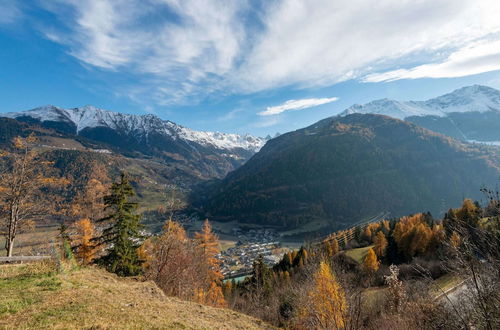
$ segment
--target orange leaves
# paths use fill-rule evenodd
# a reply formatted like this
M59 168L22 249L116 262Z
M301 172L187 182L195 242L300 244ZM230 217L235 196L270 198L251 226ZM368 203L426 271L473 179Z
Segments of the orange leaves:
M222 274L220 272L220 263L216 256L220 251L219 248L219 244L217 236L212 232L211 226L208 220L205 220L202 230L202 232L197 232L195 235L195 241L208 267L207 274L208 278L215 280L218 280L222 278Z
M96 253L96 248L91 241L94 236L95 232L95 228L92 222L88 218L84 218L75 223L75 226L78 232L76 239L78 243L77 251L76 256L80 263L84 265L90 264L95 257Z
M378 257L383 257L385 254L388 243L388 242L383 232L381 231L379 231L376 235L374 241L375 244L374 249L375 252Z
M424 214L418 214L408 217L404 217L396 224L393 236L398 246L399 250L405 254L406 256L411 258L417 254L422 254L426 253L433 237L433 231L424 220Z
M326 263L321 262L317 271L314 276L314 285L308 293L306 304L299 313L300 324L306 328L337 329L341 329L345 327L346 323L348 307L344 291L338 283L334 275Z
M364 263L363 263L365 270L366 270L370 273L374 273L375 272L379 269L379 265L380 263L377 258L377 256L372 248L370 248L367 254L364 259Z
M207 291L201 288L197 290L196 289L195 300L199 303L215 307L226 307L226 302L221 287L217 285L215 281L212 281L209 286Z
M197 302L218 307L225 306L224 296L222 292L221 283L222 277L219 262L216 256L219 252L219 244L217 236L212 232L210 224L206 221L201 232L195 234L194 240L188 238L184 229L179 223L169 220L164 224L162 235L156 238L147 241L140 250L141 258L146 261L145 266L145 273L146 277L155 281L166 294L197 301Z
M2 156L8 156L6 162L10 165L1 173L0 180L0 185L1 189L0 202L1 207L12 216L1 219L0 227L9 227L9 231L6 234L6 248L8 256L12 254L13 246L16 236L22 228L33 227L34 221L38 221L44 217L57 212L57 207L58 195L53 191L54 186L58 186L67 184L67 180L58 178L46 177L50 170L50 165L40 158L38 152L33 149L33 145L36 141L35 135L31 135L26 138L17 137L13 139L13 144L14 152L7 154L2 152Z

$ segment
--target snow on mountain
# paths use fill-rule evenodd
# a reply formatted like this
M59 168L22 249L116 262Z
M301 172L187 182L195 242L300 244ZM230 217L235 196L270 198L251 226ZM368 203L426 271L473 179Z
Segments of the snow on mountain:
M368 113L385 115L400 119L404 119L411 116L425 116L430 115L444 117L449 113L456 112L484 112L493 110L500 111L500 91L486 86L474 85L461 88L447 94L425 101L399 101L387 99L376 100L362 105L356 104L343 111L339 116L343 116L354 113L360 113L364 114Z
M243 135L226 133L196 131L176 124L167 120L163 120L156 116L151 114L145 115L139 115L125 114L104 110L89 105L79 108L65 109L50 105L21 112L13 112L0 114L0 116L12 118L29 117L42 121L64 122L75 126L77 134L85 128L105 127L117 130L123 131L129 134L145 134L146 136L152 132L169 135L174 139L179 139L187 141L191 141L202 145L224 150L231 150L240 148L254 152L257 152L266 143L267 139L259 137L255 137L248 134Z

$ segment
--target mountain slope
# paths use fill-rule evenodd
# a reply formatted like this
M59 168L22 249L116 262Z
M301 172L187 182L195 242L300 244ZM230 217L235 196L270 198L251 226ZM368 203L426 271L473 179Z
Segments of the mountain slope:
M163 120L153 115L146 115L142 116L118 113L87 106L81 108L65 109L53 106L46 106L22 112L5 113L0 116L17 119L19 121L48 128L69 136L76 136L100 143L104 147L127 156L138 157L153 157L160 158L169 163L175 163L190 167L203 178L220 177L239 166L261 148L266 139L245 135L194 131L171 122Z
M367 114L380 114L416 123L418 125L460 140L491 141L500 141L500 129L494 129L500 127L500 91L486 86L474 85L461 88L447 94L425 101L399 101L387 99L376 100L363 105L356 104L342 112L340 116L356 113Z
M0 266L0 289L2 296L0 303L0 328L19 328L26 329L57 328L70 329L74 328L89 329L241 329L272 329L272 327L257 319L226 309L209 307L165 296L161 290L152 282L141 282L133 279L121 278L96 268L87 268L58 275L50 268L45 271L43 265L18 265Z
M342 117L328 118L309 127L285 134L268 142L261 150L244 165L207 189L208 197L201 202L208 217L220 220L233 220L292 228L315 221L321 221L326 228L343 227L384 211L389 211L393 216L429 210L435 214L444 211L442 205L456 205L466 196L478 199L479 188L484 184L494 184L500 174L498 149L492 147L466 145L403 121L384 116L355 114Z

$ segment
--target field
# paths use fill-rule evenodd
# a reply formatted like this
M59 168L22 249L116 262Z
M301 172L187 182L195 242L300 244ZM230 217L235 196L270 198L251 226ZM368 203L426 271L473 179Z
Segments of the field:
M369 249L373 247L373 245L369 246L360 248L352 249L345 251L345 255L349 257L360 264L362 264L367 253Z
M176 329L271 329L264 322L227 309L209 307L168 297L151 282L142 282L135 279L124 279L96 268L88 268L58 273L50 263L39 263L37 264L0 266L0 289L2 296L0 303L0 328L29 328L38 329L42 328L129 329L149 328Z
M14 243L14 255L26 255L49 254L52 243L57 240L58 230L58 226L54 225L52 226L43 226L37 228L33 231L19 234ZM6 254L4 247L5 241L3 236L0 236L0 243L0 256L5 256Z

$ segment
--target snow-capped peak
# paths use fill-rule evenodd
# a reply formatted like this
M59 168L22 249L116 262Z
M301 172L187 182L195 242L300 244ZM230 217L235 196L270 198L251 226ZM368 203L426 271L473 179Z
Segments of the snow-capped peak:
M48 121L61 122L74 125L77 134L86 128L105 127L131 134L143 134L147 135L153 132L168 135L175 139L179 139L194 142L204 146L209 146L217 149L230 150L240 148L254 152L258 152L268 139L252 136L248 134L243 135L215 132L208 132L196 131L176 124L167 120L163 120L156 116L151 114L143 115L126 114L105 110L89 105L77 108L67 109L61 108L51 105L47 105L30 110L19 112L15 112L0 114L0 116L12 118L29 117L42 121Z
M363 105L355 104L338 115L343 116L354 113L360 113L364 114L368 113L377 114L381 114L401 119L412 116L421 116L432 115L441 117L453 112L484 112L494 110L500 111L500 91L486 86L475 85L463 87L447 94L425 101L399 101L387 99L376 100Z

